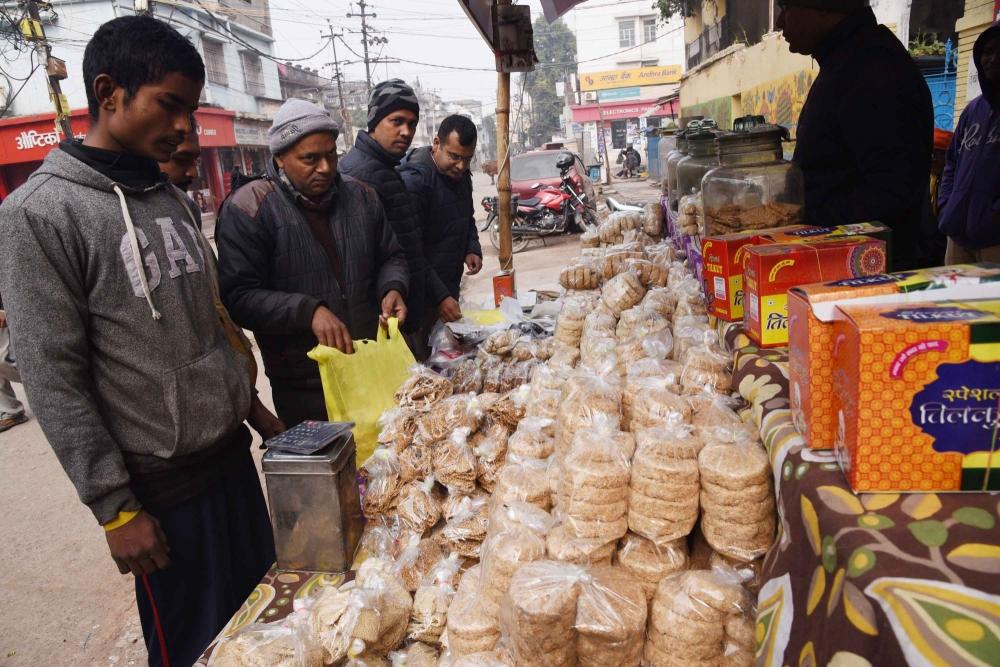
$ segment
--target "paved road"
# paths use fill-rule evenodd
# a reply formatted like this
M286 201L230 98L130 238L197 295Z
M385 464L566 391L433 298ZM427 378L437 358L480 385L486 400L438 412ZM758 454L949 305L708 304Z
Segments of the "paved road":
M103 534L90 513L80 502L47 443L35 419L0 435L0 506L3 510L0 564L0 666L68 665L145 665L145 652L135 610L132 577L119 575L108 554ZM560 237L545 245L535 244L515 257L519 289L556 289L559 268L579 252L575 237ZM465 291L469 300L480 303L492 300L492 276L499 268L495 251L484 233L485 268L480 275L466 279ZM484 215L478 203L485 194L496 193L488 178L478 173L474 181L478 215ZM623 193L634 191L648 199L655 191L643 182L633 182L617 188ZM258 386L263 401L270 405L270 392L263 374ZM20 385L15 388L23 398Z

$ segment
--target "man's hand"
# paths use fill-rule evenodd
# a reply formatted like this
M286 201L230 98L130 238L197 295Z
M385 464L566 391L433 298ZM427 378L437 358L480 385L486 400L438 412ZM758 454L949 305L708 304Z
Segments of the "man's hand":
M404 323L408 313L402 294L395 290L390 290L383 298L381 304L381 309L380 324L383 328L387 328L389 319L394 317L398 319L400 326Z
M106 537L111 554L116 563L121 574L133 573L137 577L167 568L170 563L166 536L155 518L144 511L140 511L132 520L116 529L106 532Z
M354 350L350 334L346 326L327 308L321 305L315 310L312 320L312 330L319 343L326 346L335 348L346 354L353 354Z
M258 432L265 441L287 430L285 424L264 405L256 395L255 395L252 401L250 413L247 420L252 428Z
M475 275L479 273L483 266L482 258L478 255L471 253L466 256L465 261L468 270L466 275Z
M438 314L440 319L444 322L454 322L462 319L462 313L458 302L454 298L449 296L438 305Z

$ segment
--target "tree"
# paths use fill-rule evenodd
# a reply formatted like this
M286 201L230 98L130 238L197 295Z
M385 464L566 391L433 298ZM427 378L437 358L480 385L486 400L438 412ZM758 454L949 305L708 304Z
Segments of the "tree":
M525 74L524 87L532 102L528 130L530 142L533 146L539 146L547 142L560 128L559 120L563 110L564 99L556 93L556 82L566 82L576 71L576 38L561 19L550 24L540 15L533 24L534 48L539 61L534 70ZM528 112L522 108L522 113Z
M677 15L683 18L691 17L701 8L702 0L654 0L653 8L659 10L662 19L666 21Z

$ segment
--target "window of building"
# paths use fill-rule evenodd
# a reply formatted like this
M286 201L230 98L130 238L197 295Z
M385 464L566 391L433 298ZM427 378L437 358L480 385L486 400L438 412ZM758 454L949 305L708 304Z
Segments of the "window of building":
M648 43L656 41L657 37L657 20L654 18L648 18L643 20L643 39L644 43Z
M633 21L619 21L619 47L624 48L635 46L635 26Z
M203 44L206 66L206 74L209 82L218 84L224 86L228 86L228 80L224 52L222 43L204 39Z
M245 91L251 95L260 96L264 94L264 86L261 60L259 56L255 53L247 51L242 51L241 56L244 77Z

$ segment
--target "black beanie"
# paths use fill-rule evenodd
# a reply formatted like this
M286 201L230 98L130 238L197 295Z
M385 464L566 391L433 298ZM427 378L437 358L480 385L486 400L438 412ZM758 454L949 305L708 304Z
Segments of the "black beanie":
M861 10L869 6L869 0L780 0L779 4L783 6L795 6L804 7L838 13L851 14Z
M374 87L369 97L367 127L369 132L372 132L382 119L394 111L402 109L409 110L419 117L419 102L413 89L401 79L395 78L381 82Z

